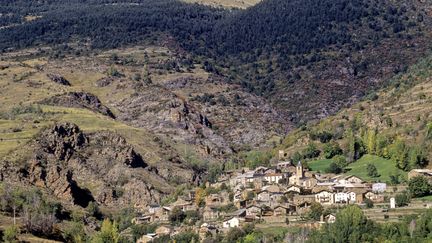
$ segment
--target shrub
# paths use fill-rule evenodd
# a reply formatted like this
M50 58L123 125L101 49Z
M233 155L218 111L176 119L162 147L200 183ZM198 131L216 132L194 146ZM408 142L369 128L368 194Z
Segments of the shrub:
M365 202L367 208L372 208L374 206L373 201L367 198L366 197Z
M328 143L325 145L323 150L324 156L326 159L330 159L337 155L339 155L343 154L343 152L338 143L334 142L330 142L332 143Z
M18 242L18 240L17 238L20 232L19 228L17 226L13 225L6 227L3 233L3 237L2 238L3 242L7 243L11 243Z
M335 162L331 162L329 166L326 170L327 173L331 173L338 174L343 172L343 168L338 164Z
M318 150L315 144L311 143L310 143L307 148L303 150L303 157L306 158L315 158L319 156L320 154L320 150Z
M431 186L426 178L422 176L416 176L411 179L408 184L410 193L414 197L420 197L424 196L429 195L431 190L432 190L432 186Z
M409 197L408 193L404 192L400 194L397 194L395 197L396 206L397 205L398 207L402 207L408 205L410 201L410 197Z
M376 166L370 163L368 163L367 166L367 172L368 176L373 177L378 177L380 176L377 170Z

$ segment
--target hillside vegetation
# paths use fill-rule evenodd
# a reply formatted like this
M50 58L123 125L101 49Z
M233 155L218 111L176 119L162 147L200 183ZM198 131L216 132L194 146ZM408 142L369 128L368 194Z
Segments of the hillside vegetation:
M432 99L432 82L431 78L432 72L432 58L429 56L410 68L406 73L398 75L389 81L387 88L375 93L370 93L365 100L348 109L343 110L337 114L314 124L309 124L304 126L285 138L282 145L289 157L295 160L300 159L310 160L310 168L314 170L342 173L345 169L347 174L352 174L371 181L399 181L392 177L404 178L405 172L415 168L429 167L432 160ZM368 164L376 166L377 173L369 172ZM323 158L318 160L313 158Z
M402 72L424 54L429 47L431 21L429 13L430 2L413 0L406 1L334 0L314 0L300 1L266 0L244 10L228 10L170 0L135 2L131 0L89 1L84 6L80 0L30 4L25 1L5 1L0 11L11 18L5 18L0 34L0 49L4 51L20 48L77 42L92 48L112 48L139 43L145 40L155 40L162 33L172 37L170 44L175 43L203 65L206 71L224 76L228 82L240 85L249 92L262 96L281 110L286 118L296 123L301 123L313 119L318 119L334 113L344 106L352 104L372 89L379 88L385 80L397 73ZM25 20L28 15L39 17L29 21ZM75 54L81 54L83 50L77 50Z

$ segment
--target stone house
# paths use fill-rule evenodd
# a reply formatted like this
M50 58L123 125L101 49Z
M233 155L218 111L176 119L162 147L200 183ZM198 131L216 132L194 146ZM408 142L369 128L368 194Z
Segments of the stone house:
M426 178L429 182L430 183L432 183L432 170L430 169L412 169L408 174L408 178L409 180L413 178L414 177L418 176L422 176Z
M137 243L145 243L152 242L159 236L155 233L152 233L144 235L135 242Z
M350 175L348 176L343 176L339 178L336 179L336 182L339 184L361 184L365 182L360 178L356 176Z
M170 205L172 209L173 208L176 207L181 208L181 210L185 212L188 211L192 211L197 210L197 208L193 203L192 201L187 201L181 198L180 197L177 201Z
M384 202L384 198L385 199L383 194L380 194L372 192L368 192L365 194L365 198L367 198L373 202L376 203L380 203Z
M274 216L277 217L286 217L286 216L294 214L296 210L294 205L282 206L284 205L279 205L275 207L274 206L273 212L274 210Z
M316 178L312 177L307 177L309 178L303 178L305 179L301 180L301 184L304 188L308 189L312 189L317 185L318 181Z
M303 189L299 186L295 185L290 185L292 186L289 186L285 192L287 193L288 192L294 192L300 194L302 190Z
M256 199L259 201L264 202L269 202L270 200L270 192L266 190L264 190L259 192L258 191Z
M321 204L325 205L329 205L334 203L335 201L335 197L333 192L327 191L325 190L320 192L316 194L315 195L315 201Z
M224 203L224 199L221 195L217 194L211 194L207 196L206 195L205 201L205 205L211 207L219 207L223 205Z
M210 207L206 207L203 212L203 220L206 221L214 221L218 219L222 216L220 212L215 208Z
M154 221L160 221L164 222L165 221L169 221L169 215L172 210L172 208L170 207L162 207L162 210L161 210L154 214L154 219L155 217Z
M254 205L253 205L246 207L246 216L259 217L261 217L262 212L262 208L258 206Z
M267 185L269 186L265 186L261 189L264 190L265 190L271 193L277 193L281 191L280 187L277 185Z

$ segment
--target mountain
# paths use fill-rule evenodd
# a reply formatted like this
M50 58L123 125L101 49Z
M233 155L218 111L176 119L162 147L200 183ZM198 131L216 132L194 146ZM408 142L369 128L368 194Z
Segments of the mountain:
M17 213L25 215L28 203L37 205L37 217L53 217L61 223L75 220L76 214L81 214L87 230L94 231L103 215L115 215L127 212L129 207L141 208L156 203L164 205L188 190L214 180L224 170L270 163L278 150L284 150L292 160L304 160L312 170L317 159L326 170L332 163L339 172L349 173L350 166L360 163L363 155L371 156L381 163L392 162L399 173L406 173L409 169L426 167L431 159L430 74L431 3L427 1L353 0L265 0L258 3L246 1L198 1L207 5L171 0L96 0L48 1L3 0L0 10L0 192L5 198L2 208L10 217L15 210L11 189L15 189L23 202ZM348 158L340 165L338 157ZM52 232L41 234L49 238Z
M192 58L206 67L207 71L224 76L229 82L240 85L249 92L263 97L274 106L282 110L286 119L298 124L313 119L319 119L336 112L341 108L354 103L370 91L381 87L384 81L415 63L430 47L430 2L413 0L399 2L385 0L373 1L362 0L338 1L296 0L292 1L272 0L263 1L245 10L215 8L169 0L153 1L82 1L76 0L66 3L55 1L49 3L39 2L31 5L24 1L6 1L1 11L4 16L12 16L3 20L0 50L4 51L17 48L75 42L94 48L111 48L134 44L151 39L162 33L170 35L181 48L192 54Z
M336 163L339 167L347 167L346 173L360 173L369 180L380 180L381 176L387 178L394 173L399 173L401 177L409 170L419 168L430 168L432 159L432 134L431 99L432 85L430 76L432 71L432 58L430 55L408 69L406 73L395 76L388 83L386 87L370 95L362 101L347 109L343 109L335 115L315 123L311 123L291 133L284 140L279 148L284 150L287 156L295 160L300 159L306 159L312 169L324 171L329 169L332 163ZM375 178L367 174L366 167L359 170L354 168L365 160L360 158L365 155L369 156L368 162L374 161L377 167L383 166L383 170L377 170L382 175ZM344 155L348 160L341 160L339 155ZM309 156L312 147L315 152L313 156ZM390 183L395 182L383 181Z

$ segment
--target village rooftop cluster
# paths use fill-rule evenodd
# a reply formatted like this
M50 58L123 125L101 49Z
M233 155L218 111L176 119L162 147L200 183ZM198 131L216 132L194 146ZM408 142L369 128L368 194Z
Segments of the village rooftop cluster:
M281 155L278 163L272 167L258 167L254 169L244 168L237 170L227 171L219 177L215 183L208 183L208 188L214 188L216 192L206 195L202 204L197 204L196 191L189 191L186 196L180 197L174 202L166 206L156 205L150 205L143 210L142 215L134 219L134 223L138 224L149 223L157 223L161 225L154 233L145 235L138 242L148 242L157 237L164 235L173 236L183 231L184 227L173 227L170 223L170 217L174 210L185 212L196 212L202 219L193 228L203 239L206 235L225 232L234 227L239 227L246 223L284 223L289 224L303 221L311 209L312 204L319 204L326 208L335 208L350 204L364 205L366 199L374 203L384 203L394 191L384 183L368 183L356 176L314 173L305 169L301 162L294 163L290 161L284 161ZM337 219L334 213L320 216L320 221L315 224L332 223ZM409 173L415 176L426 173L432 175L432 171L414 170ZM396 207L394 198L389 198L390 203L387 207L392 208Z

